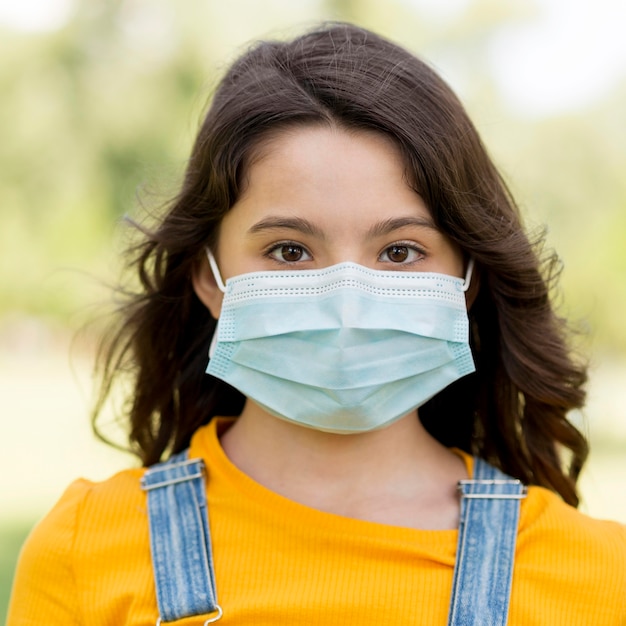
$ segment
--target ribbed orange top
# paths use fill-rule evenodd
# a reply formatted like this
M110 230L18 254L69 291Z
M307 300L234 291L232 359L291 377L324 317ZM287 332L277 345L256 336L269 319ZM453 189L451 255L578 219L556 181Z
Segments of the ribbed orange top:
M208 501L215 560L218 599L225 612L220 624L271 626L350 624L379 626L389 624L446 625L457 536L457 531L422 531L345 518L299 505L262 487L232 465L219 445L215 421L195 433L190 456L204 458L209 472ZM8 625L153 626L158 618L150 558L145 495L138 486L143 469L124 471L99 484L81 480L72 484L49 515L34 530L24 548L17 571ZM564 504L555 494L534 486L523 502L516 556L509 623L515 625L626 626L626 528L616 523L593 520ZM176 625L202 624L202 620L188 618Z

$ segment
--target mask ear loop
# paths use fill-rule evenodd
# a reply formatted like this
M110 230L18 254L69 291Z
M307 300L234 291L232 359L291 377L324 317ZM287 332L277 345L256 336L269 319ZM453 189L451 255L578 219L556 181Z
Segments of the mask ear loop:
M218 266L212 253L207 246L205 250L210 267L218 289L225 294L226 288L221 276ZM218 341L218 330L217 325L214 331L209 348L209 354L208 352L209 359L213 357Z
M205 249L206 254L212 273L217 285L218 289L224 294L226 290L226 287L223 281L218 267L214 257L210 249L207 246Z
M474 267L474 259L470 257L468 264L464 281L464 284L461 291L465 292L468 290L470 285Z

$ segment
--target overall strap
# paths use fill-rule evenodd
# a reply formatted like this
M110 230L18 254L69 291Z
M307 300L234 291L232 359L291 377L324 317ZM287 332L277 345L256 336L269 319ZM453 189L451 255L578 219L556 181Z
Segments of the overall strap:
M200 459L188 459L188 450L148 469L142 478L141 486L147 493L150 541L159 616L156 625L190 616L217 614L205 620L204 625L216 621L222 616L222 610L217 603L216 588L208 518L204 473L204 462Z
M507 623L520 505L520 500L526 497L526 488L519 480L513 479L479 458L474 458L474 476L472 480L463 480L458 483L461 496L461 511L458 542L448 626L502 626Z

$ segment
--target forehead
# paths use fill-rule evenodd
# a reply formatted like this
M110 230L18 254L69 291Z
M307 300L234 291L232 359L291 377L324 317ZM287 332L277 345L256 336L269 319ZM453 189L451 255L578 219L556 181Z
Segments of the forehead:
M271 189L278 194L290 193L292 187L300 187L300 193L310 192L313 196L336 193L344 189L352 193L360 189L363 194L379 192L385 188L392 193L414 194L400 150L392 140L384 134L369 130L356 130L330 125L311 125L284 128L262 138L253 148L246 165L239 200L249 193L267 192Z
M304 219L330 234L341 231L354 234L370 232L381 222L402 219L416 219L432 224L430 213L423 200L407 182L404 163L400 151L392 141L382 133L346 130L340 127L318 125L288 128L267 138L258 148L247 169L245 185L237 201L223 219L219 231L220 240L225 235L235 238L254 229L254 225L270 218L275 222L281 218Z

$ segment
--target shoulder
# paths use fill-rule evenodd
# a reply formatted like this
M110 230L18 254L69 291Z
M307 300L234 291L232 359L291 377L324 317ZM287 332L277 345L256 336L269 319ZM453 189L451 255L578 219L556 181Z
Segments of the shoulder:
M144 470L128 470L100 483L80 479L70 485L53 508L34 528L22 549L15 576L8 624L27 624L43 621L68 624L80 622L86 589L98 589L103 576L108 571L123 571L149 567L149 549L145 519L145 498L140 487L140 478ZM131 556L133 565L120 568Z
M595 519L566 504L557 495L546 489L538 487L529 487L527 500L523 503L520 524L520 539L524 539L525 534L529 540L539 540L543 537L549 538L559 546L564 547L583 549L587 546L600 550L605 549L609 552L623 558L626 567L626 526L617 522Z
M546 606L567 604L572 609L576 609L580 615L603 614L603 620L584 623L612 624L615 615L623 615L626 592L626 526L615 522L594 519L566 504L554 493L540 487L530 487L527 498L522 504L515 565L520 587L526 589L528 599Z
M81 493L76 494L75 504L79 510L81 522L85 522L94 518L102 520L109 518L114 518L130 513L138 507L145 509L145 496L141 488L141 478L145 472L145 468L140 468L122 471L101 482L95 482L80 480L68 489L67 495L74 490L79 490L78 486L82 485Z
M147 520L146 498L139 481L146 470L142 468L123 471L102 482L78 481L68 489L56 508L60 506L69 511L73 507L74 539L75 560L86 559L111 558L117 553L121 554L137 545L148 545L146 536Z
M78 479L69 486L55 505L41 521L34 527L26 541L21 553L18 573L25 568L28 569L32 560L34 565L40 557L49 558L60 564L66 564L70 556L75 539L77 520L81 506L90 491L91 483L83 479Z
M140 486L140 479L145 470L136 469L121 472L102 482L94 482L84 479L77 480L68 487L56 504L32 531L25 547L25 553L47 551L75 550L86 532L97 532L101 539L134 517L145 515L145 498Z

